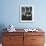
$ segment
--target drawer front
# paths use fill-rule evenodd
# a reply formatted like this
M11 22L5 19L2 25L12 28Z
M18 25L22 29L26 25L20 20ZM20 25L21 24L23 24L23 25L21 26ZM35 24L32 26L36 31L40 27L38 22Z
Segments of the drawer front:
M23 36L23 32L4 32L3 35L6 36Z
M23 46L23 44L2 44L2 46Z
M21 42L23 41L23 36L4 36L3 39L3 43L7 43L6 44L10 43Z
M45 46L42 44L32 44L32 46Z
M44 44L44 36L32 36L32 44Z
M44 36L46 34L43 32L26 32L25 31L24 36L32 36L30 35L35 36Z

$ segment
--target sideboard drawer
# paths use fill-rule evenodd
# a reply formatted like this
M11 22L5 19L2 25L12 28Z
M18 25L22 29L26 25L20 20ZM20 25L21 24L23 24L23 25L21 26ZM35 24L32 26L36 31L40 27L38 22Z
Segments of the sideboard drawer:
M25 31L24 36L32 36L30 35L35 36L42 36L43 34L43 37L45 33L43 32L26 32Z
M35 44L43 44L44 42L44 36L32 36L32 43Z
M23 36L23 32L4 32L3 35L8 36Z

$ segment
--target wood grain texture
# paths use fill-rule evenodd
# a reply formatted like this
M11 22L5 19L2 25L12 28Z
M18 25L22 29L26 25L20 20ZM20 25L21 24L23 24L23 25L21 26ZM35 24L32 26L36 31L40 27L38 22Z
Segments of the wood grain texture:
M44 32L30 32L32 33L28 32L26 33L24 33L24 46L44 46Z
M3 40L2 45L5 46L44 46L45 36L44 38L45 35L44 34L46 33L42 32L3 32Z
M3 46L23 46L23 33L15 33L17 32L13 33L9 32L9 34L7 31L5 34L4 32L3 41Z

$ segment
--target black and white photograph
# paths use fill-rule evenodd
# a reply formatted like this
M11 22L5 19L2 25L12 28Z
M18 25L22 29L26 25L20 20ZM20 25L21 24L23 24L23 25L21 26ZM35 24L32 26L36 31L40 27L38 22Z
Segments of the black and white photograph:
M20 21L23 22L32 22L33 20L34 14L33 16L34 12L33 14L34 11L32 10L34 10L32 6L30 5L23 5L25 6L21 6L20 9Z

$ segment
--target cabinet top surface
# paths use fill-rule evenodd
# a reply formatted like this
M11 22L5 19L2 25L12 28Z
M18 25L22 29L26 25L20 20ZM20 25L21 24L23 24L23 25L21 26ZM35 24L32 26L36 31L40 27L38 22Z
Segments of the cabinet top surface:
M24 29L16 29L16 31L14 32L6 32L9 33L16 33L18 32L23 33L21 32L29 33L27 32L31 33L45 33L42 31L32 31L34 32L30 31L26 32Z

